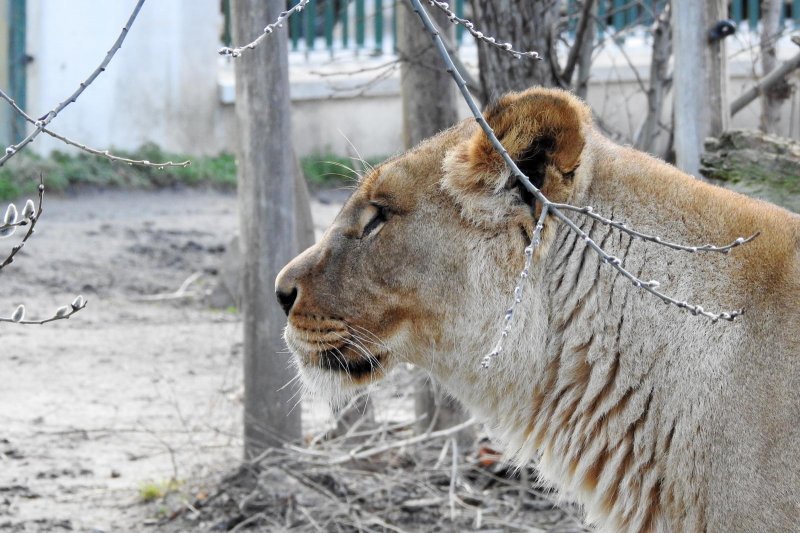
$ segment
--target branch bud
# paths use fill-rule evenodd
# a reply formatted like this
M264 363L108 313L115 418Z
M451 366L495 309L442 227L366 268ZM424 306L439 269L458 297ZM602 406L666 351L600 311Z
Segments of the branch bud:
M3 224L6 225L15 223L17 219L17 210L14 204L9 204L4 219ZM7 237L13 234L17 230L16 226L11 226L0 230L0 238Z
M4 224L12 224L17 221L18 213L16 206L13 203L8 205L8 207L4 217Z
M58 319L65 316L69 313L70 309L66 306L62 306L57 309L55 315Z
M20 304L15 310L11 317L12 321L17 322L19 322L23 320L25 313L25 309L24 305Z
M75 310L79 309L79 308L83 307L84 303L84 299L82 295L78 295L73 301L71 304L72 309Z
M26 202L22 212L22 219L30 219L35 213L35 206L32 200L28 199Z

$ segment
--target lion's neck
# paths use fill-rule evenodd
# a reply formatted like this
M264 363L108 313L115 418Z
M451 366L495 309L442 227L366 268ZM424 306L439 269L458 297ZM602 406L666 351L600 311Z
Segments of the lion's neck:
M683 342L671 331L651 329L666 308L634 287L623 277L599 260L580 238L562 225L554 225L546 257L529 287L514 328L501 355L488 372L472 364L464 371L448 375L449 389L491 425L521 462L538 456L541 473L567 496L584 503L590 520L597 520L608 529L644 530L657 526L665 506L687 508L685 530L701 529L704 517L691 511L701 509L704 497L703 472L679 456L683 435L693 428L680 426L681 412L666 384L677 375L671 367L679 359L674 355L692 344L692 338L709 334L705 323L676 312L674 328L682 330ZM588 219L574 219L601 246L621 259L628 270L645 277L653 269L657 277L665 272L652 266L654 258L649 248ZM484 327L474 350L466 347L463 353L477 353L492 345L500 323ZM607 216L630 219L630 213L593 197L592 204ZM667 465L693 479L677 486L668 475Z
M607 527L644 531L653 526L660 513L663 475L666 467L660 458L670 453L676 420L667 420L660 406L662 392L656 385L654 368L663 363L667 344L659 335L643 330L648 342L637 341L629 332L643 326L633 315L640 296L624 277L601 262L596 254L574 233L559 226L546 260L540 291L547 304L547 324L541 369L530 397L531 416L523 434L522 457L541 453L540 468L546 478L559 482L561 490L585 504L590 520L605 518ZM621 259L626 267L637 274L643 269L645 258L635 252L630 238L588 220L576 220L599 245ZM615 217L613 206L601 206L607 216Z

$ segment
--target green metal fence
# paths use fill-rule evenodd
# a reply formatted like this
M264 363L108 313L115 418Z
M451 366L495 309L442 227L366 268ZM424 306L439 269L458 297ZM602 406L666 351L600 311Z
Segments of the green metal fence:
M375 54L393 51L396 47L397 39L396 32L397 0L311 0L303 11L292 17L289 27L290 37L293 51L303 50L310 51L322 49L330 50L343 49L365 50ZM453 3L456 13L463 16L465 12L465 0L456 0ZM459 26L456 31L459 44L464 36L464 28ZM289 0L288 6L296 5L301 0ZM387 27L391 30L387 42ZM352 34L356 38L351 41Z
M307 8L290 18L289 27L292 50L309 52L327 50L331 53L337 50L352 50L358 53L362 51L374 55L392 52L396 46L396 18L398 2L403 0L310 0ZM603 38L606 33L619 31L636 26L651 26L656 14L662 11L667 0L598 0L598 38ZM729 17L752 30L756 29L760 18L760 0L730 0L729 5ZM781 20L796 27L800 27L800 0L785 0ZM566 0L567 31L574 35L581 4L578 0ZM450 6L460 16L469 16L469 2L465 0L450 0ZM464 44L469 37L463 26L457 25L456 30L456 45ZM229 21L229 0L223 0L223 8ZM287 0L287 6L296 5L300 0ZM229 38L228 23L223 39Z
M25 0L9 0L8 5L9 37L8 56L8 70L9 94L19 106L25 109L26 105L27 84L26 67L29 59L26 50L26 38L27 16ZM12 142L16 143L25 136L26 123L24 117L14 113L10 125L10 137Z

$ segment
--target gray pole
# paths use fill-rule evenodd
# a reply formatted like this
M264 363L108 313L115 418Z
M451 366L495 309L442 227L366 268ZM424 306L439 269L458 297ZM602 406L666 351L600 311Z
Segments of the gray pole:
M692 0L672 0L672 24L674 36L675 123L674 130L674 141L677 166L685 172L699 176L700 156L705 136L718 135L728 128L730 112L727 95L727 72L724 40L709 43L709 30L715 22L725 17L725 4L723 0L710 0L703 2Z
M266 42L236 59L236 110L239 134L238 153L238 190L241 244L244 264L242 310L244 325L244 421L245 457L250 458L286 440L299 440L301 436L300 408L290 411L291 386L280 390L293 376L281 337L285 317L274 296L274 281L279 270L297 254L295 210L296 206L295 165L291 143L287 34L285 27L276 29ZM285 6L283 0L236 0L232 5L233 38L236 43L248 42L261 33L265 26L276 19Z

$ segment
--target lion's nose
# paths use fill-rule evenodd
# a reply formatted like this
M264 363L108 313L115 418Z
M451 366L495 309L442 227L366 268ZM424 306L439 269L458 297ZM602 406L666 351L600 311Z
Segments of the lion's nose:
M314 265L315 247L311 247L289 262L280 272L275 281L275 289L277 300L288 317L299 297L302 300L302 295L298 294L303 290L303 281L309 274L310 267Z
M276 288L276 295L279 303L286 314L288 316L296 300L298 293L297 287L282 287L278 285Z

